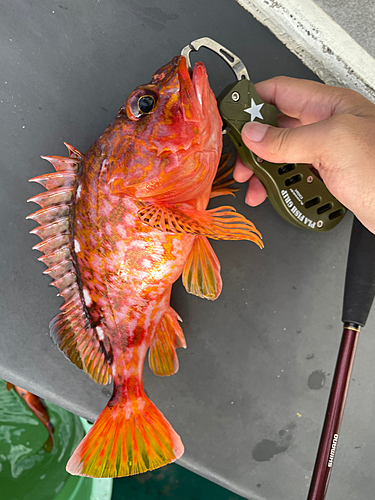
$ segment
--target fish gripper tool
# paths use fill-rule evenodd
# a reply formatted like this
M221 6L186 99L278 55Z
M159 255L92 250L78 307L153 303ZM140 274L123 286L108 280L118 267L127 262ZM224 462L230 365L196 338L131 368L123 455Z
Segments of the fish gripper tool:
M181 55L185 56L188 69L191 71L190 52L197 51L202 47L209 49L219 55L232 69L238 81L227 86L217 99L219 110L225 126L225 130L234 144L244 164L253 171L263 184L266 189L270 202L279 214L288 222L298 227L320 232L329 230L336 226L344 216L347 210L328 190L322 180L313 173L307 165L298 163L275 163L269 162L257 156L246 147L241 137L241 129L248 121L256 121L278 127L276 107L263 101L259 96L244 64L235 54L214 40L204 37L193 41L181 50Z

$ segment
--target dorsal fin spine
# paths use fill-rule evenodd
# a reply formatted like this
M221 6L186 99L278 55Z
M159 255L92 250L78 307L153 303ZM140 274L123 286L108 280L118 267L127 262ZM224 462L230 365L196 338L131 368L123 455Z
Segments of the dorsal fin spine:
M48 238L33 246L32 249L41 250L45 255L53 252L58 249L64 245L69 243L69 235L65 233L66 234L59 234Z
M77 173L79 169L81 160L70 157L70 158L63 157L57 156L41 156L41 158L46 160L52 164L56 171L60 172L67 171Z
M71 259L66 259L50 267L43 272L43 274L47 274L53 278L53 279L57 279L65 274L65 273L73 268L73 263Z
M38 257L38 260L42 262L48 267L49 267L56 264L62 260L64 259L71 258L70 247L66 245L59 248L54 252L50 253L52 254L44 255Z
M61 187L70 187L74 185L78 175L73 172L68 172L62 171L64 172L55 172L46 174L36 177L29 179L29 182L35 182L40 184L48 190L49 190Z
M60 278L55 280L50 283L51 286L54 286L59 289L59 291L63 290L68 287L74 282L76 281L76 272L72 272L70 271Z
M63 204L56 206L50 206L39 210L33 213L25 218L28 219L34 220L41 225L52 222L57 218L60 217L70 216L70 209L69 205Z
M39 204L43 208L45 208L52 205L57 206L61 203L67 203L65 204L71 203L72 198L74 190L74 187L62 187L43 192L27 200L27 202L33 202Z
M70 158L83 159L83 157L84 155L78 150L69 144L65 142L64 143L64 144L67 148L69 152L69 156Z
M64 303L60 308L61 312L51 321L50 326L51 335L60 348L78 367L82 369L98 382L104 384L109 383L111 378L108 357L104 353L104 348L97 338L95 330L90 326L89 315L82 294L73 246L71 226L72 210L81 162L84 156L76 149L68 144L65 144L69 152L69 158L57 156L46 156L42 157L51 163L57 171L30 179L45 187L48 190L33 197L27 201L38 203L42 208L26 218L36 220L40 225L32 230L31 234L36 234L43 240L32 247L45 254L38 258L48 266L45 272L53 278L51 284L59 289L59 295L63 297Z
M39 236L42 240L48 238L46 237L51 237L57 235L57 234L70 233L70 219L67 217L63 217L50 223L39 226L30 231L30 234L35 234Z
M75 309L76 308L80 308L81 304L81 300L78 294L75 296L69 301L64 303L60 308L61 311L63 312L67 312Z

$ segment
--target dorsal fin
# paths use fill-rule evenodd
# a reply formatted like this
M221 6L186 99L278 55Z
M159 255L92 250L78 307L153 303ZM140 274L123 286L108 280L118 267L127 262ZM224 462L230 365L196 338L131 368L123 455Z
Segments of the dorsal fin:
M54 156L42 157L52 163L56 172L33 178L31 182L37 182L48 190L27 200L38 204L43 208L27 217L41 224L30 232L39 236L42 241L33 247L45 254L38 259L42 261L49 267L44 273L50 275L53 280L51 285L57 287L65 302L61 307L60 312L50 323L50 332L53 339L64 354L75 364L97 382L104 385L111 381L110 358L106 351L102 340L98 338L95 330L90 323L90 319L83 300L76 270L71 230L72 206L78 173L83 155L72 146L66 144L69 151L69 158Z

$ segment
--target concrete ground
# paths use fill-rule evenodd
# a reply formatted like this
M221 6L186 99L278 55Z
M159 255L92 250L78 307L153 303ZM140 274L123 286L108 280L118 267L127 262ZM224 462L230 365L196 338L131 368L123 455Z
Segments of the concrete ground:
M375 57L375 3L371 0L315 0L315 3L323 10L337 23L358 43L373 57Z

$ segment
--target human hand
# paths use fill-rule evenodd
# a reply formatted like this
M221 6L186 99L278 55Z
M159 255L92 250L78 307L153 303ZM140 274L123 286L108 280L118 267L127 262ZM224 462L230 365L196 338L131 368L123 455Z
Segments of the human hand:
M316 168L330 192L345 206L371 231L375 234L375 105L361 95L352 90L328 86L316 82L285 77L278 77L256 84L256 89L259 95L265 102L275 105L281 112L278 116L280 129L256 122L245 124L242 130L242 138L247 147L258 156L268 161L278 163L307 163ZM256 206L263 202L267 196L265 189L259 180L241 161L238 156L233 176L237 182L249 182L245 202L251 206Z

